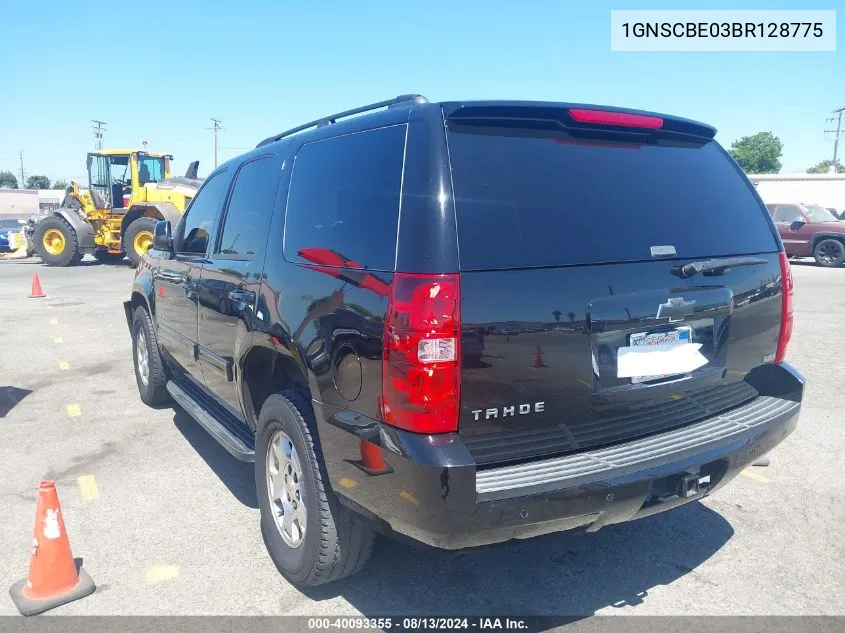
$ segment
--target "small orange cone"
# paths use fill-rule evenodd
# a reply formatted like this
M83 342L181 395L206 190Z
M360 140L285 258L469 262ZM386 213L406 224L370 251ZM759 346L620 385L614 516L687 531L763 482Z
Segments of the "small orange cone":
M43 291L37 273L33 273L31 292L29 296L31 298L42 298L47 296Z
M390 467L385 463L382 451L382 447L366 440L360 440L360 446L361 462L360 467L366 472L371 475L382 474L390 471Z
M58 606L84 597L94 592L95 584L85 571L77 567L72 555L54 482L42 481L38 492L33 546L28 577L11 586L10 595L20 613L26 616L38 614Z
M532 366L534 368L541 368L546 367L543 361L542 353L541 349L539 345L537 345L536 348L534 362Z

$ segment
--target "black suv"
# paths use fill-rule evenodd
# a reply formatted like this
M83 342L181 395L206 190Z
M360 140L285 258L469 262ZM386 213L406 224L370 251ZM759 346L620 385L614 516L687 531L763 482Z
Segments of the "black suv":
M411 94L330 116L274 136L211 173L176 227L159 221L153 246L139 267L126 308L140 398L151 406L173 399L236 458L254 462L264 541L279 570L298 586L318 585L351 574L365 565L376 532L405 536L439 548L457 549L580 527L589 531L667 510L710 494L783 440L796 426L805 381L784 359L792 328L792 275L778 234L756 190L714 139L715 129L686 119L614 108L537 102L430 102Z

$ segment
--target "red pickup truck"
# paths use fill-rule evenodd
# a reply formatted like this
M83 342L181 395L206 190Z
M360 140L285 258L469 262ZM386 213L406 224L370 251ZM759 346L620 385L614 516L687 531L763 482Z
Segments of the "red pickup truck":
M775 204L769 203L767 207L772 215L788 256L793 257L812 256L820 266L833 267L841 265L845 259L845 221L840 220L826 208L812 204L779 203Z

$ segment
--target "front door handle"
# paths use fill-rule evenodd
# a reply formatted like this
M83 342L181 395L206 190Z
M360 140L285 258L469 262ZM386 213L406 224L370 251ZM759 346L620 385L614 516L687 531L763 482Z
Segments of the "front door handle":
M186 298L191 301L195 301L197 297L197 285L190 276L184 275L182 279L180 284L185 293Z

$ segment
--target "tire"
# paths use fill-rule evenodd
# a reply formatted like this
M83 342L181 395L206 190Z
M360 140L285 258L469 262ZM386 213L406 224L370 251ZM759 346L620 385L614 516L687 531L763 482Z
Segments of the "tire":
M75 231L67 221L58 216L51 216L40 221L36 227L34 240L36 252L47 266L62 267L73 265L79 262L83 256L79 249L78 238Z
M94 251L94 256L97 261L104 264L113 264L121 262L125 257L125 253L111 253L104 249L98 249Z
M256 448L255 472L256 488L261 517L261 530L267 550L279 571L292 583L301 588L322 585L354 574L364 567L372 551L375 536L373 531L358 521L349 510L340 505L330 488L325 484L328 480L323 463L323 456L316 433L313 412L307 399L297 391L285 391L280 394L273 394L264 402L259 415ZM305 507L304 535L299 544L293 546L285 541L274 514L278 507L270 498L268 461L275 463L269 452L271 439L283 437L284 433L297 455L302 477L295 486L298 496L294 495Z
M813 247L813 256L817 264L824 267L836 267L841 265L845 259L845 245L841 242L835 239L830 238L821 240Z
M139 217L130 223L124 234L123 245L124 250L132 265L137 266L146 252L146 248L141 247L140 242L147 241L144 239L148 233L150 245L158 219L149 217Z
M160 354L154 329L149 315L144 307L139 307L134 311L132 329L132 352L134 371L139 392L142 401L149 406L157 406L170 402L170 395L166 388L167 378L166 370ZM139 362L142 349L146 350L146 379L145 379L142 366Z

